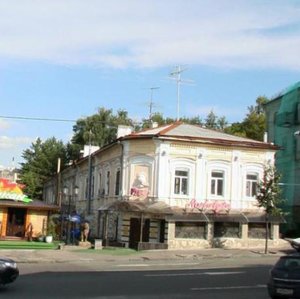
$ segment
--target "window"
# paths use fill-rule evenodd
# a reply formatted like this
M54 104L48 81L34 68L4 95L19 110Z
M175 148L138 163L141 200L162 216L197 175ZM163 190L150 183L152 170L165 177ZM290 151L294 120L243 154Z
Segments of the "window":
M205 239L206 233L206 223L202 222L176 222L175 225L175 238L195 239Z
M91 187L90 193L91 191L91 199L94 199L94 193L95 179L94 175L92 175L91 180L91 186L90 189Z
M246 196L249 197L254 197L256 195L258 186L258 175L256 174L252 174L248 173L246 177Z
M105 190L105 195L109 195L110 185L110 171L107 171L106 174Z
M240 225L239 223L231 222L215 222L214 225L214 237L216 238L221 237L236 238L240 238Z
M117 170L116 174L115 189L115 195L119 195L120 191L120 170Z
M211 195L219 196L223 196L224 190L224 172L222 171L212 171L211 176Z
M249 223L248 226L248 238L253 239L265 239L266 237L266 224L264 223ZM271 225L269 222L269 234L268 238L271 239Z
M188 171L184 170L175 170L175 174L174 189L174 194L183 195L187 195L188 193Z
M88 199L88 178L86 178L85 181L85 199Z

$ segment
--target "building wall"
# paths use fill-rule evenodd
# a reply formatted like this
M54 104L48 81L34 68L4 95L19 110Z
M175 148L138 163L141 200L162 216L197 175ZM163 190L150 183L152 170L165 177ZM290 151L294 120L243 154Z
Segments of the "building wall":
M300 231L300 221L299 217L300 203L299 195L300 189L300 183L299 179L300 173L300 137L294 133L300 130L300 111L299 107L300 101L300 93L299 82L294 88L288 89L277 97L265 105L268 138L268 142L271 142L281 147L281 148L276 155L276 167L281 174L282 190L282 198L285 199L284 209L287 214L287 224L282 226L282 232L285 234L298 235Z
M211 201L224 202L228 205L230 211L258 211L255 197L246 197L246 177L248 173L257 173L258 179L262 178L264 164L274 162L274 151L245 148L237 148L196 143L155 140L128 140L120 144L116 144L102 151L95 153L92 158L93 196L90 204L91 208L89 213L87 208L89 204L86 193L88 174L88 158L81 162L74 168L66 169L62 174L62 185L67 184L70 188L76 184L80 189L78 197L71 196L72 201L76 206L76 211L90 221L92 236L103 238L108 237L101 234L106 226L106 232L111 239L128 245L130 234L130 217L138 217L134 214L119 212L106 218L104 210L108 205L119 200L161 201L169 205L184 208L188 207L193 199L199 202ZM245 246L256 241L246 238L230 238L213 240L213 225L208 223L207 237L203 239L197 239L175 238L175 222L167 222L164 241L171 248L204 248L215 246L215 242L235 247ZM188 170L188 194L175 194L174 190L175 172L178 169ZM222 195L211 195L211 174L213 170L221 170L224 174L224 191ZM150 217L150 226L149 243L155 243L159 241L159 221ZM121 169L120 188L116 195L117 172ZM70 197L63 198L66 205Z
M274 162L274 152L268 152L261 150L253 150L249 149L241 150L222 147L204 146L191 145L187 143L176 144L172 143L168 145L165 142L163 151L160 153L159 160L155 174L157 179L158 190L153 191L158 194L158 198L173 206L185 207L193 198L199 201L210 200L222 200L228 202L233 209L257 209L256 205L256 201L254 197L250 198L246 198L246 176L248 172L254 172L258 174L259 178L262 178L263 168L267 161ZM189 170L189 181L188 194L184 195L174 194L174 174L177 167ZM211 171L215 169L224 171L225 177L224 194L221 196L213 196L210 192Z
M48 216L48 212L46 211L30 210L30 208L27 212L25 222L25 238L26 236L29 228L29 224L31 224L33 229L33 237L37 237L40 235L45 235L46 233L46 228ZM5 237L6 235L7 226L8 214L8 209L6 208L1 208L0 211L0 223L1 221L0 230L0 237Z
M6 231L7 215L7 208L0 208L0 219L1 223L0 228L0 237L2 237L6 235Z
M32 225L33 231L33 237L37 237L41 235L46 235L46 232L48 215L47 211L40 211L32 210L28 210L27 215L26 227L28 227L29 223L33 224Z

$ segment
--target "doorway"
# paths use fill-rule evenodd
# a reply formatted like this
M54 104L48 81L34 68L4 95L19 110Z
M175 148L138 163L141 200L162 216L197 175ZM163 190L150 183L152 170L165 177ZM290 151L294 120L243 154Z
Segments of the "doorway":
M137 218L131 218L130 221L130 225L129 244L129 248L136 249L138 248L138 244L140 241L145 242L149 242L150 223L150 219L144 219L143 222L142 240L140 240L141 236L140 231L141 233L141 219Z
M25 236L25 225L26 213L26 209L18 208L8 208L8 214L7 225L6 236L19 237L21 238Z

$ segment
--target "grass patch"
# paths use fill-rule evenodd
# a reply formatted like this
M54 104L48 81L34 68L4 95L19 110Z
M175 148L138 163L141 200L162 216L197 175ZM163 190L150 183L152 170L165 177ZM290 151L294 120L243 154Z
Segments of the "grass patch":
M58 242L49 243L43 242L39 242L31 241L33 242L27 241L0 241L0 250L3 249L56 249L58 246Z

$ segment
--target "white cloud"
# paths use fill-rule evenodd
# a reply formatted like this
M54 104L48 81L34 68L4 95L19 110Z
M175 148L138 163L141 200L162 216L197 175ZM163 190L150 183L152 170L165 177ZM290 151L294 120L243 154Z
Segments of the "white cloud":
M0 118L0 131L4 131L10 128L11 126L10 122L9 122L5 120Z
M0 149L12 149L18 146L26 145L30 145L30 144L35 141L31 138L27 137L16 137L0 136Z
M158 1L138 0L118 1L46 0L29 0L22 2L15 0L0 1L0 57L5 58L48 61L53 63L72 64L86 64L119 68L132 67L153 67L181 63L240 68L259 67L276 67L299 70L300 62L298 51L300 44L300 4L290 0L258 0L248 1L224 0L214 1L206 0L191 1L182 0Z

